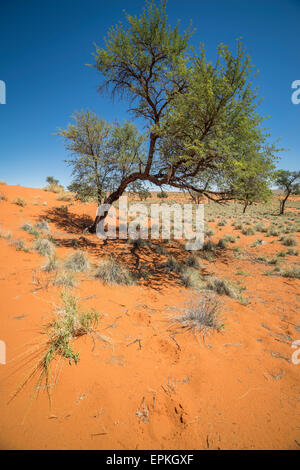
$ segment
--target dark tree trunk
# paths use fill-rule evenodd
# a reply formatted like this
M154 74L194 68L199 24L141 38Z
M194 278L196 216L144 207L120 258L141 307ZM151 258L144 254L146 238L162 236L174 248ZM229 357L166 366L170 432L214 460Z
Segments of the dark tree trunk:
M243 208L243 215L245 213L248 206L248 202L246 201Z
M285 206L287 200L290 194L289 192L284 199L280 201L280 215L283 215L284 214Z

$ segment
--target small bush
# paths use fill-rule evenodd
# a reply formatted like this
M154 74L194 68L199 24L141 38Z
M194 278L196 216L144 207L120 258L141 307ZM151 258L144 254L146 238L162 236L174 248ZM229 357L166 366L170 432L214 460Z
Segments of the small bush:
M218 312L220 307L220 301L214 296L207 294L196 300L191 301L180 315L176 316L175 321L180 323L183 327L193 331L194 333L199 332L205 335L213 330L219 331L224 328L224 324L221 319Z
M134 283L134 279L132 275L128 269L113 258L109 258L105 260L100 262L99 263L96 270L94 274L94 277L103 281L108 284L130 285Z
M77 272L85 272L89 270L90 268L90 264L89 260L87 256L84 252L80 251L76 251L76 252L71 255L70 255L65 264L65 268L72 271Z
M7 196L6 198L5 194L1 193L0 196L0 200L3 201L7 201Z
M157 193L157 197L160 198L168 198L168 194L166 192L162 191L159 193Z
M40 254L44 256L53 256L55 251L53 244L48 240L43 238L39 239L37 239L34 244L34 249Z

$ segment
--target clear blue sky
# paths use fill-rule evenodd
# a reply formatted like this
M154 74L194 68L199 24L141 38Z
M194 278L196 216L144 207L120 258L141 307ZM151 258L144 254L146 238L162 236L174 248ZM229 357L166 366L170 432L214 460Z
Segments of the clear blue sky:
M127 103L113 102L96 92L100 77L96 70L84 65L92 62L93 42L103 46L103 39L109 27L123 19L123 8L132 14L139 12L144 4L142 0L15 0L0 0L0 79L7 83L7 105L0 105L0 179L12 184L39 187L44 185L46 176L53 175L66 185L70 183L70 168L65 164L66 153L59 138L53 135L57 127L63 127L67 125L74 110L89 108L107 120L124 119L126 115ZM300 16L300 0L169 0L168 7L169 20L173 25L180 17L183 29L188 26L191 18L197 31L192 40L195 47L201 42L206 43L207 57L213 61L219 42L227 43L231 48L235 47L235 40L241 37L260 73L256 83L260 86L259 95L265 98L260 108L261 114L271 116L267 123L274 140L282 136L281 146L291 150L282 154L280 166L285 169L299 169L300 144L300 105L293 105L291 101L291 83L300 78L299 26Z

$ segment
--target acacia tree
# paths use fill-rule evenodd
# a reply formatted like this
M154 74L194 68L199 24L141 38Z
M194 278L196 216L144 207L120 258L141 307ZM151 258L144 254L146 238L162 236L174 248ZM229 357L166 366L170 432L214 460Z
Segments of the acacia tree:
M118 173L118 183L103 201L109 205L118 199L129 186L138 181L147 181L160 187L166 185L203 194L213 200L224 201L232 198L235 193L234 188L223 183L230 179L234 168L254 149L264 155L267 137L261 130L262 118L256 113L256 93L249 80L252 73L251 59L238 41L236 55L232 54L225 45L219 45L217 61L214 65L206 60L203 46L198 56L189 46L192 30L180 33L178 24L174 29L167 24L166 1L162 0L159 6L148 2L139 17L126 14L127 28L121 23L110 29L105 40L105 47L96 47L94 67L101 73L102 81L99 89L127 99L131 102L131 110L136 118L142 118L146 128L148 143L148 151L143 157L135 160L124 174ZM95 232L97 224L107 213L97 218L88 230Z
M276 182L277 186L284 194L283 199L280 200L280 215L284 215L285 206L286 202L290 195L296 195L300 194L300 171L293 171L279 170L277 173Z
M127 121L122 127L119 123L109 124L90 111L83 111L73 114L74 124L69 125L67 129L59 129L57 133L64 138L66 148L72 153L67 162L73 168L72 172L73 180L68 189L74 192L78 199L84 201L92 199L99 204L103 203L107 195L117 188L121 180L128 175L143 156L143 146L144 138L140 136L135 126Z
M228 178L231 192L233 192L235 200L243 201L243 213L245 213L248 206L252 205L254 203L265 203L271 198L272 194L271 185L274 180L275 175L274 171L275 167L272 156L268 156L264 153L252 153L238 163L232 170L231 178ZM228 182L225 182L225 187Z

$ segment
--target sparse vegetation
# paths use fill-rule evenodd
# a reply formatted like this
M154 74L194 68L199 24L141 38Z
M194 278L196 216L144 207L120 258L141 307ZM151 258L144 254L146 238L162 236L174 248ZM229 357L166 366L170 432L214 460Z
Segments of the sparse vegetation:
M182 327L191 330L195 333L200 333L204 336L214 330L221 331L225 326L219 314L219 310L221 304L217 297L212 295L205 294L195 300L193 299L185 308L183 312L175 317L175 321L181 324Z
M26 200L20 197L16 197L18 198L14 201L16 205L23 207L25 207L27 203Z
M40 238L36 240L34 244L34 249L40 254L44 256L49 256L49 257L54 255L55 249L52 243L47 239L43 238Z
M134 283L134 277L126 267L118 262L114 258L110 257L100 262L99 263L95 272L94 275L95 278L100 279L107 284L111 284L130 285Z
M71 271L78 272L85 272L89 270L90 268L90 262L87 256L84 252L79 250L80 251L77 251L71 255L69 257L65 263L65 268Z

